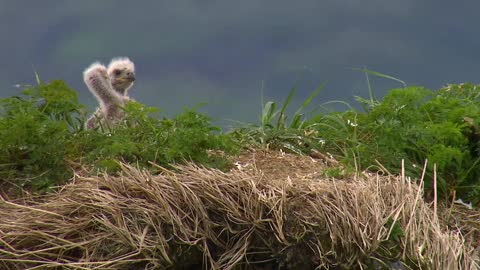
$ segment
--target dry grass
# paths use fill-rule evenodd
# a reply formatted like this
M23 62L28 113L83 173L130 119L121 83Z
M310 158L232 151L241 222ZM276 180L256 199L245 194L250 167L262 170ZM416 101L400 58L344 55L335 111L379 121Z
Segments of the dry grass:
M478 269L478 253L459 231L450 231L439 223L437 216L422 199L422 189L401 177L383 176L365 173L342 180L327 179L319 173L325 165L319 160L279 153L263 153L242 155L236 169L227 173L201 168L192 164L178 167L176 172L164 170L163 174L155 176L124 164L121 176L86 177L80 176L57 193L26 201L0 200L0 269L163 269L169 267L177 269L198 269L200 265L208 269L312 269L316 267L333 269L362 268L371 265L390 267L389 262L404 261L410 268L433 269Z

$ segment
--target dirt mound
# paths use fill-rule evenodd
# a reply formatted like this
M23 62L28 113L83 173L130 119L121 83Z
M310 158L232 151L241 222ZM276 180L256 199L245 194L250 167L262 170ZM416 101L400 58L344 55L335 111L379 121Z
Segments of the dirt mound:
M477 269L476 251L459 233L447 230L439 225L438 218L423 201L419 187L402 178L365 173L342 180L321 176L326 161L274 152L257 152L242 155L231 173L197 167L192 164L177 167L176 171L163 170L162 175L154 175L123 164L121 176L79 177L54 194L20 203L1 199L0 207L0 269L163 269L169 267L177 269L197 269L201 267L209 269L308 269L321 268L340 269L370 266L390 268L401 261L410 267L428 269Z

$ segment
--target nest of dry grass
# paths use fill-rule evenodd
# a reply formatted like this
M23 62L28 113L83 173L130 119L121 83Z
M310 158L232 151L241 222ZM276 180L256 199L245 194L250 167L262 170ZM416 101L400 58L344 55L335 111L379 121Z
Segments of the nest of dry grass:
M362 268L369 266L392 268L391 262L404 262L403 269L413 268L432 269L478 269L477 250L457 231L450 231L440 224L436 215L422 199L421 188L399 177L364 174L341 180L329 179L321 176L322 162L306 157L273 154L269 156L243 158L230 173L198 167L192 164L177 167L175 172L166 170L162 175L154 175L124 164L120 176L78 177L53 195L21 201L0 200L0 269L163 269L167 268L182 269L301 269L327 268L331 269ZM273 168L281 168L280 173Z

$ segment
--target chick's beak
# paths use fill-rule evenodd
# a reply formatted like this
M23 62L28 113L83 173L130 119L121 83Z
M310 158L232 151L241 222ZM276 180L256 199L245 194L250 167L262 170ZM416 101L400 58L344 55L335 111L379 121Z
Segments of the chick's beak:
M134 82L136 80L135 75L136 74L131 73L129 75L128 73L125 77L126 80L132 82Z

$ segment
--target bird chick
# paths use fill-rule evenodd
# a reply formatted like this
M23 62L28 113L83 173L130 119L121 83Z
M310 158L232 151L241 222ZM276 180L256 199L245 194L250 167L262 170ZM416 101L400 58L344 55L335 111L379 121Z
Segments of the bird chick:
M135 80L135 67L133 62L129 58L125 57L120 57L112 59L108 67L108 74L113 88L116 92L125 97L129 99L128 95L128 91L132 87Z
M100 105L95 114L88 119L86 125L88 129L94 128L98 125L99 121L108 124L112 124L123 118L123 111L121 108L125 103L125 98L116 91L114 90L107 71L107 68L103 65L97 62L95 62L84 71L84 82L92 93L96 98Z

